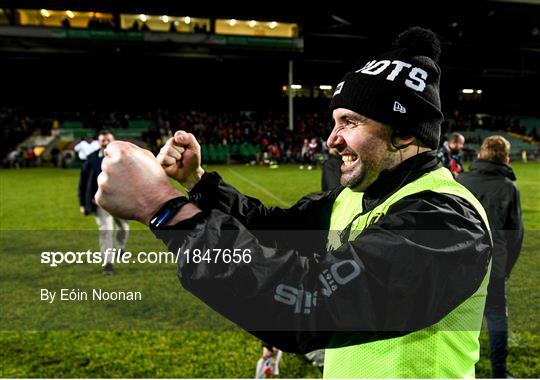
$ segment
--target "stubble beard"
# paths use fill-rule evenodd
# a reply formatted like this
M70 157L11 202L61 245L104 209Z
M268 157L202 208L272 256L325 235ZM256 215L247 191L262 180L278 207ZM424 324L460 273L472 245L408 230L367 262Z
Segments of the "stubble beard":
M380 174L383 170L390 169L398 165L400 161L400 155L395 152L389 144L380 144L375 151L372 151L364 155L370 157L363 159L359 154L359 167L346 179L342 173L340 180L342 186L348 187L355 192L363 192L372 184L376 181Z

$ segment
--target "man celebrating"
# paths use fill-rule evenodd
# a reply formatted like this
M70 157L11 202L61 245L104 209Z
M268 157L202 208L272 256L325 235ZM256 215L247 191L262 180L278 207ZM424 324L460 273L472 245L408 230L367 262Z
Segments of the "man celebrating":
M97 179L101 171L101 165L103 160L105 148L114 140L113 134L108 130L101 130L98 134L99 149L88 155L81 168L78 191L80 210L81 214L86 215L95 212L96 216L96 221L99 231L100 250L103 254L109 249L116 248L118 253L126 247L129 231L129 225L127 221L113 216L104 209L96 205L94 197L98 189ZM105 274L110 275L114 273L111 255L105 255L106 262L102 272ZM116 231L114 228L116 224Z
M303 353L326 347L324 377L390 377L395 378L474 377L474 365L479 357L479 333L485 301L492 245L485 211L473 195L455 181L451 173L437 164L436 153L440 135L439 59L440 45L433 32L415 27L399 35L393 50L367 62L362 68L346 74L335 90L331 105L335 126L327 141L343 158L340 187L320 196L303 198L289 209L267 208L258 200L244 195L223 181L216 173L205 173L201 167L200 147L193 135L180 131L164 145L155 162L150 153L129 144L113 143L107 148L96 201L113 214L147 223L172 252L203 252L206 256L193 261L181 253L177 270L183 286L217 311L271 345L283 350ZM221 249L239 249L247 257L228 262L217 256ZM170 185L163 170L189 190L189 201Z

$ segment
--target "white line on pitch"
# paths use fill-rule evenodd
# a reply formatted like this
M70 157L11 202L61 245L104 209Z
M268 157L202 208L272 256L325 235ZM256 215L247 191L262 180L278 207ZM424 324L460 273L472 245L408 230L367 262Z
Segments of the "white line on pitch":
M271 193L266 189L265 188L234 170L229 168L228 170L239 178L257 189L266 195L272 198L285 207L290 207L290 204L284 201Z

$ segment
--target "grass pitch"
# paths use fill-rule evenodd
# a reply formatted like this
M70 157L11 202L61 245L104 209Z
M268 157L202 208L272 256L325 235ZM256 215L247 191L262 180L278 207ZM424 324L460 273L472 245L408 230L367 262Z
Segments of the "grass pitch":
M261 351L259 342L247 333L238 330L181 288L172 265L160 265L120 268L116 276L104 277L96 265L77 265L60 268L50 268L39 264L39 252L46 250L67 250L82 247L98 250L95 220L79 214L76 194L79 171L44 168L0 171L0 229L1 233L0 302L0 345L0 377L253 377L256 363ZM513 164L521 192L526 235L523 250L509 282L510 354L508 359L509 369L518 377L540 377L540 307L539 282L540 262L537 256L540 243L540 163ZM259 198L267 205L290 206L303 195L320 190L320 170L300 171L297 166L283 165L277 169L254 166L214 166L206 169L218 171L224 179L246 194ZM38 288L58 285L59 280L66 286L128 288L136 284L147 290L152 300L148 305L148 310L136 310L116 304L101 304L93 308L55 309L36 305L27 297L39 298ZM300 357L285 354L280 371L282 377L320 377L320 372ZM148 238L145 226L131 222L132 234L127 249L132 251L156 249L156 241ZM486 334L483 330L481 359L477 366L477 377L489 377L489 351ZM32 321L33 331L20 328L16 321ZM61 319L62 312L70 317L69 322ZM212 328L201 329L203 322Z

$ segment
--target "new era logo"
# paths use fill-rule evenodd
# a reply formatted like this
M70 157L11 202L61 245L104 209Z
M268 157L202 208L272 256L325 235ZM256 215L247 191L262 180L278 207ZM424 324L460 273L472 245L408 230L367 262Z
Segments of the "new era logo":
M395 101L394 103L393 110L394 111L402 113L406 113L406 108L399 103L400 102Z

